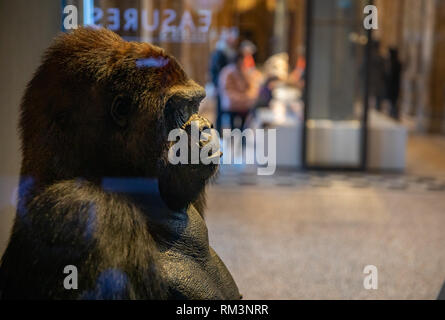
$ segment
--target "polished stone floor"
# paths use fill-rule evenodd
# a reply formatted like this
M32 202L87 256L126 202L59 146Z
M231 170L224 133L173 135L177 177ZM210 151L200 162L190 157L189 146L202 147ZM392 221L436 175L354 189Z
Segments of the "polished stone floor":
M301 172L278 172L274 177L260 177L239 168L223 168L220 177L209 189L209 207L206 215L211 243L231 271L245 299L435 299L445 278L445 137L410 136L408 145L407 158L408 168L404 174L364 174ZM363 270L366 265L375 265L378 270L378 290L365 290L363 284L364 277Z

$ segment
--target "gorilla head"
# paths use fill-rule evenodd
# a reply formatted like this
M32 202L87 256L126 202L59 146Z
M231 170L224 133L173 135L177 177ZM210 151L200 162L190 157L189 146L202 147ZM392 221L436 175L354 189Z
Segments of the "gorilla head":
M80 28L72 33L61 35L46 53L43 62L30 83L22 105L21 123L23 155L22 175L34 179L34 188L40 188L57 181L81 177L99 183L102 177L149 177L158 179L161 195L171 209L182 209L192 202L202 214L204 188L207 180L216 172L217 165L172 165L167 161L168 151L171 144L167 139L169 131L175 128L187 129L191 119L198 120L200 131L212 125L197 113L200 102L205 96L204 89L188 78L176 59L161 49L147 43L126 42L113 32L103 29Z

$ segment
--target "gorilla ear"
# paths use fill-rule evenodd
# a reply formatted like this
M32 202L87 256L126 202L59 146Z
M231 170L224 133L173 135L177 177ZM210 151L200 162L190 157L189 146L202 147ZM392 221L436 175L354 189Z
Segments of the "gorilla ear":
M129 119L128 119L131 112L131 102L122 95L117 95L114 99L111 106L110 113L111 116L114 121L118 126L122 127L126 127L128 124Z

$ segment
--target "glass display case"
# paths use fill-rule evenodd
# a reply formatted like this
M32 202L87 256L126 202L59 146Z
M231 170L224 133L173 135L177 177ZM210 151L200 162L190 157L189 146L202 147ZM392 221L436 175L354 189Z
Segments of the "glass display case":
M305 106L304 144L303 160L307 168L348 169L364 169L366 165L366 157L367 97L366 85L368 70L368 42L369 34L363 27L363 9L370 1L337 0L333 1L314 0L308 2L307 15L307 64Z

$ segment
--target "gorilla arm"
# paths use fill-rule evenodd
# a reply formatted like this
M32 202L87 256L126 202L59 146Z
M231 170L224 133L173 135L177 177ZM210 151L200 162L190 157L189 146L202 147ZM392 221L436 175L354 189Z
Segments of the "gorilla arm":
M145 219L138 209L118 195L106 193L90 183L72 180L56 184L48 188L31 202L24 213L18 215L9 246L2 260L0 279L0 288L4 299L133 299L163 299L165 295L159 275L157 252L153 240L148 232ZM64 288L64 268L68 265L75 265L78 271L78 290L68 290Z

